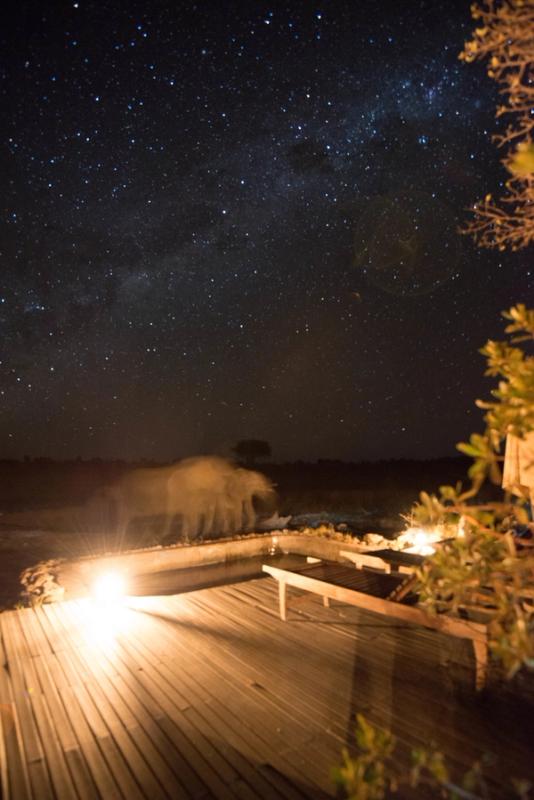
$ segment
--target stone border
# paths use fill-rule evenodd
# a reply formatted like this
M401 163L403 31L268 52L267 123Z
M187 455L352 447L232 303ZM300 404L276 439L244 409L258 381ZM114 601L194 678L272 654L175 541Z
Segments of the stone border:
M55 568L56 581L64 590L65 599L87 595L95 579L103 573L117 571L124 575L125 579L141 575L231 562L254 557L281 554L289 554L315 557L335 561L340 560L340 550L361 551L361 544L352 538L339 533L337 538L284 530L229 539L204 542L197 544L150 548L129 551L119 555L111 554L98 557L87 557L71 561L60 562Z

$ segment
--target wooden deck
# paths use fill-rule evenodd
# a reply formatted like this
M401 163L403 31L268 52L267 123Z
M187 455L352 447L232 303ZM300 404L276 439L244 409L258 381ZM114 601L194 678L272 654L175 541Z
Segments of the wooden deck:
M266 579L173 596L138 598L116 614L97 607L88 599L0 613L0 783L2 800L92 798L150 798L286 798L290 800L335 796L329 773L344 746L353 744L353 716L360 710L373 722L393 730L400 740L399 760L405 758L409 748L434 740L447 756L453 771L464 769L485 750L499 758L492 771L496 780L505 784L510 776L533 778L534 713L524 701L495 691L477 699L469 690L473 668L469 644L334 602L324 609L318 597L307 594L300 605L289 609L288 622L279 621L276 582Z

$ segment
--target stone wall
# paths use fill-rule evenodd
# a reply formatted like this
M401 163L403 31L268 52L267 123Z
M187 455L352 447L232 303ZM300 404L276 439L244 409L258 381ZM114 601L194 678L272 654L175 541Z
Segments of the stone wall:
M111 572L120 572L127 580L138 575L183 569L241 560L253 557L286 554L309 556L333 561L340 560L340 550L359 550L358 542L348 537L332 539L302 532L277 531L261 535L253 535L225 540L210 541L197 544L150 548L131 551L119 555L113 554L61 562L55 566L56 582L64 589L65 599L87 595L93 583L100 575Z

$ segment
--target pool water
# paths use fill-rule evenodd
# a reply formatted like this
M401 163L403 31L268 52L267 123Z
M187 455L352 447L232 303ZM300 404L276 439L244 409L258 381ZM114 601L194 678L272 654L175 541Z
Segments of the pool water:
M293 569L305 565L307 561L305 556L286 554L264 555L228 562L204 565L191 568L170 570L137 575L130 582L127 594L135 596L166 595L183 593L218 586L267 577L262 571L262 564L268 564L282 568Z

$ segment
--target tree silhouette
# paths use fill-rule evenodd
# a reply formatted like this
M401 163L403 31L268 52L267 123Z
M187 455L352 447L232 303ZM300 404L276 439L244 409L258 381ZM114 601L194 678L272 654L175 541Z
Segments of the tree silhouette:
M231 450L240 458L250 465L254 464L257 458L265 458L271 456L271 448L268 442L263 440L250 439L248 440L240 440Z
M472 235L481 247L518 250L534 243L534 116L532 112L534 104L534 3L530 0L507 0L503 2L488 1L472 7L473 17L480 21L480 27L476 28L472 39L466 43L460 59L466 62L487 59L489 76L499 84L504 104L498 107L496 117L506 117L509 121L504 132L493 137L498 147L506 149L502 162L511 176L506 183L507 194L496 203L490 193L473 207L474 217L463 232Z

